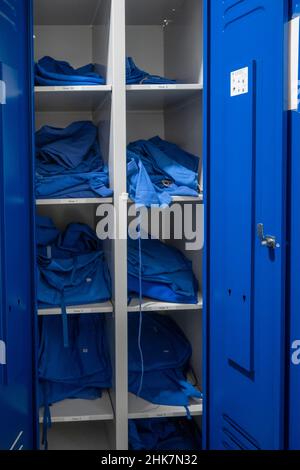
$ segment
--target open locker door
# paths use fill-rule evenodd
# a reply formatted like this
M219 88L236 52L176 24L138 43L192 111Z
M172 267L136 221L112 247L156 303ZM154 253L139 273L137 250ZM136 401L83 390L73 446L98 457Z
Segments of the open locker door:
M293 18L290 24L290 66L291 71L290 78L290 83L291 91L289 104L290 114L290 171L290 209L289 213L290 217L290 248L289 252L290 258L290 289L289 293L290 299L289 303L290 311L290 325L289 346L290 350L289 359L289 440L288 444L290 450L300 450L300 340L300 300L299 277L300 255L299 235L300 231L300 218L299 209L300 193L299 189L300 165L299 157L300 151L300 108L299 97L300 59L299 55L300 47L300 4L299 0L292 0L291 5L291 15Z
M0 0L0 450L32 449L34 445L35 425L33 373L34 298L32 269L34 256L33 252L32 193L32 165L31 148L32 122L31 103L32 99L31 68L31 20L30 1L18 0Z
M286 33L288 2L284 0L208 0L206 4L206 22L207 57L205 86L207 125L206 162L206 266L207 270L206 289L206 314L208 367L206 377L206 432L207 447L211 449L279 449L283 447L284 337L285 272L286 136L285 80L287 48Z

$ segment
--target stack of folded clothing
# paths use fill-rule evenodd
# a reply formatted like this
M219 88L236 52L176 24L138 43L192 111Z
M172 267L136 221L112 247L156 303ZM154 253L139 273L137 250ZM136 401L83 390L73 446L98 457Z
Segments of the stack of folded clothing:
M171 80L157 75L153 75L138 68L131 57L127 57L126 64L126 82L129 86L129 84L175 84L176 82L175 80Z
M68 62L55 60L55 59L48 56L45 56L35 64L35 85L40 86L76 86L99 85L105 84L105 79L100 74L95 71L95 64L89 64L75 70Z
M39 360L38 368L39 378L39 403L44 409L44 424L43 443L47 449L47 430L51 425L50 406L65 399L96 399L101 397L103 389L112 387L112 373L105 328L105 319L100 315L70 315L69 321L70 337L70 347L66 349L63 344L61 331L62 327L59 317L55 316L46 316L41 318L40 327Z
M190 304L197 304L198 283L193 273L192 264L180 251L157 240L149 239L135 240L128 238L128 285L129 295L140 295L167 302ZM143 262L140 271L140 258ZM142 292L140 292L140 283L142 286Z
M128 333L129 355L128 363L129 375L129 391L154 404L160 405L183 406L189 415L189 403L191 398L201 398L201 392L186 379L192 352L191 346L181 330L171 318L154 313L148 314L142 314L142 329L140 325L140 317L135 313L130 313L128 319ZM140 349L144 352L141 356Z
M197 451L201 450L201 435L195 424L185 418L183 419L154 418L150 419L129 420L129 444L131 449L136 451L141 450L165 450L169 451L173 450L178 451Z
M46 126L42 127L36 134L36 196L38 199L45 198L78 198L101 197L111 197L112 191L108 188L109 184L108 169L103 162L98 141L97 129L92 122L86 121L76 122L63 129Z
M66 306L94 303L106 301L111 298L111 281L101 242L90 228L83 224L70 224L63 233L59 233L50 219L38 217L37 222L38 266L38 273L37 296L39 307L61 307L64 338L64 343L67 348L69 344L68 322L66 311Z
M199 195L199 189L198 185L199 177L199 158L183 150L176 145L163 140L157 136L147 141L145 140L139 140L128 145L127 154L127 180L128 192L132 200L138 205L149 207L152 205L170 205L173 196L190 196L195 197Z

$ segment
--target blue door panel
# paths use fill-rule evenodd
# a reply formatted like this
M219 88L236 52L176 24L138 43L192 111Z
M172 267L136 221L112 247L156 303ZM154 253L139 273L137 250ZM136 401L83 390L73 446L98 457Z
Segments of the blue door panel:
M292 140L291 151L291 245L290 256L291 262L290 267L291 271L290 284L290 308L291 312L290 335L289 353L288 357L290 366L290 396L289 419L289 448L292 450L300 450L300 313L300 300L299 277L300 255L299 239L300 229L300 218L299 214L300 200L299 184L300 178L300 164L299 160L300 146L300 112L291 112L291 133Z
M279 449L283 447L284 338L285 266L286 140L285 79L287 2L283 0L214 0L205 3L208 13L208 47L210 52L207 67L207 106L208 128L206 164L207 234L206 260L208 272L206 299L208 338L207 419L207 442L210 449ZM257 233L257 224L263 224L265 234L276 236L277 248L273 250L262 245ZM233 78L242 81L234 83Z
M299 207L300 203L300 194L299 190L300 172L299 154L300 150L300 105L297 110L290 112L290 132L289 136L291 140L290 169L290 176L291 180L290 191L290 289L289 293L290 297L290 329L288 349L289 375L289 435L288 444L290 450L300 450L300 344L300 300L299 277L300 255L299 239L300 227ZM300 4L299 0L292 0L291 5L291 16L300 16Z
M0 387L0 449L34 449L35 437L34 433L36 416L34 404L34 362L33 347L34 325L34 287L32 269L33 252L32 209L31 106L31 68L30 45L30 24L31 6L29 1L3 0L0 3L0 80L5 84L6 98L0 105L0 151L1 155L0 176L0 213L1 223L0 246L1 305L0 315L1 321L0 340L6 343L6 364L0 365L1 378Z
M255 203L255 179L252 171L255 140L254 126L256 101L254 77L255 71L255 63L230 63L226 64L227 71L225 76L227 81L226 89L230 91L230 79L232 70L239 70L247 65L249 81L248 87L249 92L233 99L229 94L224 98L222 114L224 118L224 134L225 138L222 157L225 163L224 168L224 203L226 222L224 229L224 242L226 246L224 264L224 279L227 283L227 291L223 292L220 300L225 306L225 324L226 354L229 360L238 367L250 372L252 370L253 350L251 323L252 317L252 269L253 265L252 252L253 199ZM231 178L233 168L239 178ZM243 243L236 243L239 239Z

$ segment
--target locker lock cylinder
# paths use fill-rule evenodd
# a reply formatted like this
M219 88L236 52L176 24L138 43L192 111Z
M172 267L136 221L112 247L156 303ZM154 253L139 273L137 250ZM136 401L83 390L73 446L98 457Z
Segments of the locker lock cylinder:
M264 225L261 223L260 222L257 226L257 231L258 237L261 242L261 245L268 248L273 249L280 248L280 244L276 243L276 238L275 236L267 235L265 237L264 232Z

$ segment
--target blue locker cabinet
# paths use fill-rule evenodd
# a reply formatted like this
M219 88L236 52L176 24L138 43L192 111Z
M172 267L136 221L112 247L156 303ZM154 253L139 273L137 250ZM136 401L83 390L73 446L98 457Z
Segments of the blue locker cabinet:
M286 63L288 48L285 28L288 18L288 2L284 0L224 0L206 1L207 32L206 97L207 112L206 145L206 301L207 328L206 429L207 447L211 449L282 449L284 444L285 317L286 245L286 172L287 150L287 115L285 111Z
M1 301L0 312L0 449L31 449L35 447L36 425L34 382L35 369L34 364L34 309L35 300L32 263L34 256L32 161L32 127L31 30L31 13L30 2L19 0L0 1L0 161L0 215L1 219L0 242L0 297Z
M300 248L299 241L300 111L287 113L286 103L288 43L287 24L292 15L300 15L300 2L296 0L203 0L204 36L204 123L205 247L203 273L204 304L203 317L203 374L204 408L203 431L204 448L222 450L257 450L300 449L300 295L299 282ZM0 450L38 449L38 422L36 384L36 320L34 212L33 175L33 117L32 36L32 0L0 0L0 299ZM122 411L116 425L126 434L127 422ZM118 435L116 440L123 449L125 440ZM118 17L113 32L122 24Z

